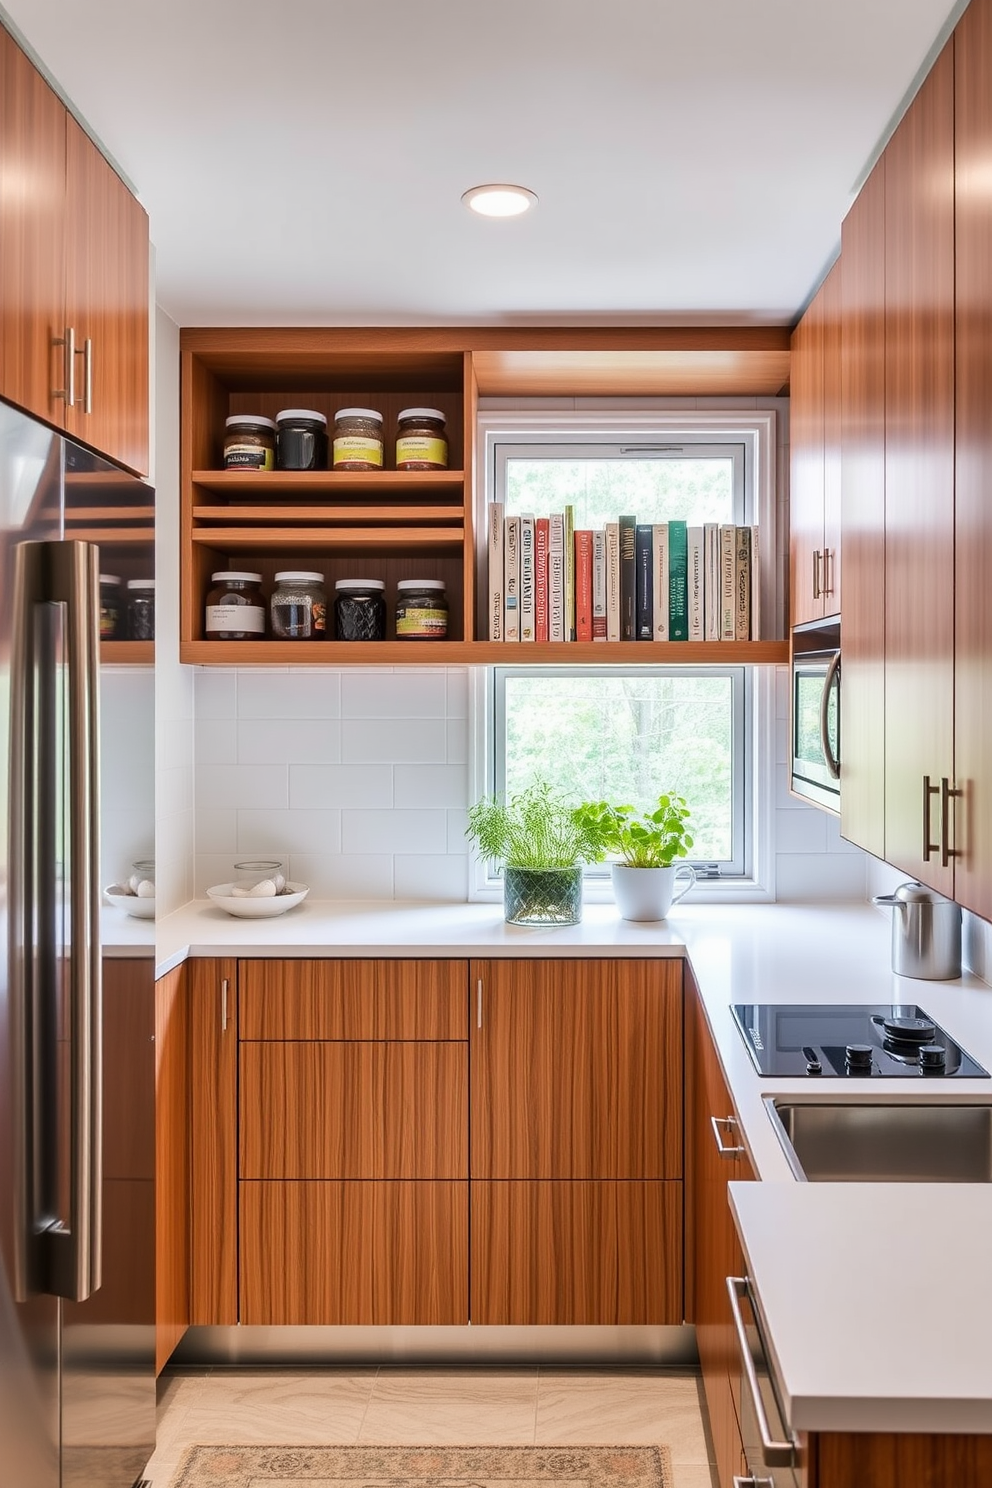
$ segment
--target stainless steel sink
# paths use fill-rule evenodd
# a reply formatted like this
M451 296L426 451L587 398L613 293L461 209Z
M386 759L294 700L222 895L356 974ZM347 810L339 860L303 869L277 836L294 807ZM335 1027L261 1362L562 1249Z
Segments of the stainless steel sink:
M768 1096L764 1100L796 1178L813 1182L992 1182L992 1105L890 1102L810 1102Z

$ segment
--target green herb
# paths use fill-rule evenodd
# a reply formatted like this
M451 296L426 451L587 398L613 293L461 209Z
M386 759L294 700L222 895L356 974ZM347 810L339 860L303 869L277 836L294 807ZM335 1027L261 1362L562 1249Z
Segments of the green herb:
M536 869L573 867L584 861L595 861L597 857L597 840L582 814L582 809L568 804L549 782L538 780L523 791L506 799L495 796L484 798L469 809L466 835L476 844L482 857L514 867Z
M595 862L610 856L616 856L627 866L638 868L669 867L676 858L686 858L694 840L686 831L685 822L691 814L683 797L673 794L662 794L654 811L639 814L632 805L612 805L606 802L585 802L577 808L577 818L595 847Z

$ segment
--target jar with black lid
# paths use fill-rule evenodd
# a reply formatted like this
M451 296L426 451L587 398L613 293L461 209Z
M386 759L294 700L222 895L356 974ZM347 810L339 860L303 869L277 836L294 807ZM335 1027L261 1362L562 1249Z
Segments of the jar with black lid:
M100 640L112 640L119 639L122 633L121 577L101 573L99 577L100 593Z
M441 410L427 408L409 408L399 411L396 440L396 470L446 470L448 463L448 446L445 431L445 416Z
M397 639L442 640L447 639L448 619L448 605L443 581L413 579L398 581L395 618Z
M153 640L155 635L155 579L135 579L127 582L127 635L130 640Z
M343 579L335 582L335 634L338 641L380 641L386 638L386 610L383 581L371 579Z
M362 471L381 470L384 462L383 429L383 415L375 410L364 408L343 408L336 411L333 435L333 469L343 471Z
M273 420L255 414L235 414L226 419L224 443L224 468L229 469L270 471L275 467L276 425Z
M284 409L276 415L276 461L278 469L301 471L326 469L328 454L327 417L316 410L298 409Z
M265 605L260 589L261 577L259 573L240 571L217 571L211 577L212 586L206 598L204 635L207 640L246 641L262 639L265 634Z
M288 640L326 639L326 598L323 573L307 571L282 571L275 574L275 588L270 597L270 625L272 638Z

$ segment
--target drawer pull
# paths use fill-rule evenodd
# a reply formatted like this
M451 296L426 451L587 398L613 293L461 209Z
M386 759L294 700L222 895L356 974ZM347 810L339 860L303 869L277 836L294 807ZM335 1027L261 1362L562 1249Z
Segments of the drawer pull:
M222 979L221 986L221 1014L222 1032L226 1033L228 1026L228 990L229 984L228 979Z
M744 1154L746 1150L743 1145L725 1145L722 1138L721 1127L737 1129L737 1123L734 1117L720 1118L711 1115L710 1120L718 1152L721 1157L729 1159Z
M483 1025L483 982L480 978L477 983L477 1028L481 1030Z
M733 1488L775 1488L774 1481L772 1477L758 1477L753 1475L743 1476L735 1475L733 1479Z
M790 1440L778 1441L772 1435L760 1389L754 1362L746 1335L744 1320L741 1312L739 1298L747 1293L747 1279L739 1277L728 1277L726 1281L732 1315L745 1377L752 1403L760 1437L763 1459L768 1466L791 1466L795 1460L795 1443Z

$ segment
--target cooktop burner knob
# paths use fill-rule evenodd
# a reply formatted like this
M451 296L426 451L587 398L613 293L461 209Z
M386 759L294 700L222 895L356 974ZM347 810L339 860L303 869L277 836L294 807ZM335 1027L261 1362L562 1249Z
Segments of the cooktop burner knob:
M919 1047L919 1062L922 1069L943 1071L946 1063L946 1051L943 1046L936 1044L930 1044Z
M812 1076L822 1074L822 1065L814 1048L808 1045L803 1047L802 1051L806 1061L806 1074Z
M872 1069L873 1049L871 1045L854 1043L846 1045L845 1056L847 1068L850 1074L865 1075L870 1074Z

